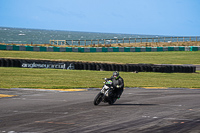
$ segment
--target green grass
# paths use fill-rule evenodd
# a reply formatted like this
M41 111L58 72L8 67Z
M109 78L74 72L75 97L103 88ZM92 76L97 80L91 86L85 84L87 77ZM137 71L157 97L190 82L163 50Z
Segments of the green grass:
M77 53L69 52L71 53L63 52L40 52L20 51L0 51L0 57L2 58L6 57L15 58L21 58L42 59L63 60L69 60L90 61L98 61L105 62L126 63L141 63L160 64L200 64L200 51L181 51L161 52L123 52L95 53Z
M104 71L85 71L69 70L47 69L39 69L17 68L10 68L0 67L0 88L58 88L62 89L73 88L85 88L100 87L104 84L102 78L109 77L112 75L112 72ZM140 63L163 64L200 64L200 51L191 51L163 52L137 52L127 53L123 52L119 53L77 53L55 52L41 52L19 51L4 51L0 50L0 58L20 58L41 59L64 60L94 61L106 62L125 63ZM138 73L120 72L120 75L124 78L125 82L125 87L172 87L179 88L177 87L188 88L200 88L200 73L162 73L144 72Z
M40 69L22 68L0 67L0 88L41 88L58 89L79 88L83 88L102 87L103 83L102 77L103 78L112 76L112 72L106 71L87 71L81 70L83 71L73 70L51 69ZM125 83L125 87L164 87L187 88L200 88L200 73L162 73L146 72L136 73L124 72L120 72L120 74L124 79Z

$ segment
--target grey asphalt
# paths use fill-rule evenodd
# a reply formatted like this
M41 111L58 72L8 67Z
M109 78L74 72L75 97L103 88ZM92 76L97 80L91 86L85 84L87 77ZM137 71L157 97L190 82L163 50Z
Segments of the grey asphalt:
M200 89L153 89L131 88L126 88L120 99L113 105L102 103L98 106L93 106L93 99L99 91L98 89L89 89L88 91L78 92L69 92L49 91L22 89L0 89L0 94L18 95L10 98L0 98L0 133L91 133L102 133L106 132L111 133L200 133Z

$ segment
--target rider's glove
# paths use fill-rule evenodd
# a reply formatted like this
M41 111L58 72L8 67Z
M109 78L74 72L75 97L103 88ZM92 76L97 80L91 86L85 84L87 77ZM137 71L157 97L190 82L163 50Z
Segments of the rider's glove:
M105 78L105 82L107 79L108 78Z
M119 85L115 86L118 88L119 88Z

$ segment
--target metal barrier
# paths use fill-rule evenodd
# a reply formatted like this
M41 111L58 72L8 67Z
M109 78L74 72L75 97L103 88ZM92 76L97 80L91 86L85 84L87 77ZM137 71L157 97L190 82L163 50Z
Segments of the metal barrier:
M96 45L100 45L117 44L126 44L137 43L141 43L158 42L156 43L163 42L181 42L196 41L200 41L200 36L186 36L184 37L163 37L147 38L128 38L116 39L118 38L110 39L102 39L86 40L50 40L50 44L55 45L74 45L79 46Z

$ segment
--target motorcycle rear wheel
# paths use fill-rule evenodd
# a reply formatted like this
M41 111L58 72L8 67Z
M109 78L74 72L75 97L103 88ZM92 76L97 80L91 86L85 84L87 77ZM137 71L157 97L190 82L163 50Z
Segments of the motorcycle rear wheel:
M110 104L108 105L112 105L116 102L117 98L113 98L111 101L110 99L108 103Z
M103 95L100 91L95 98L94 101L94 105L98 105L102 100L103 99Z

